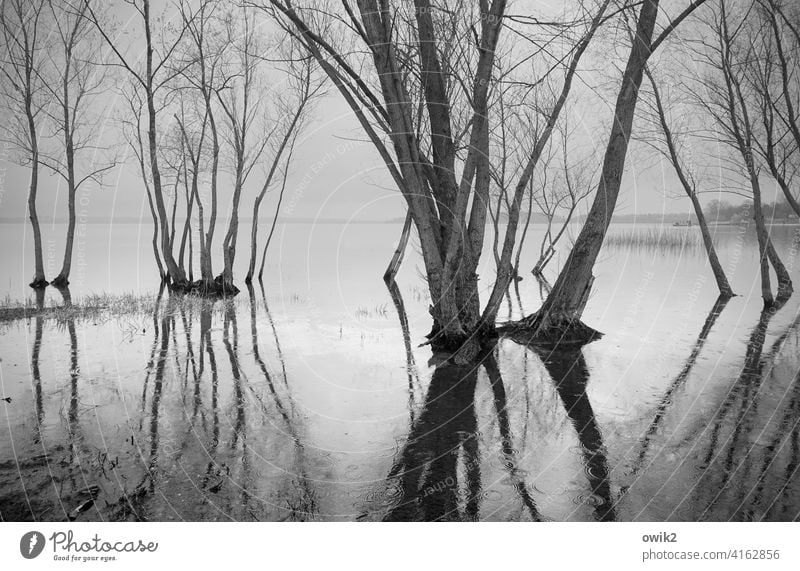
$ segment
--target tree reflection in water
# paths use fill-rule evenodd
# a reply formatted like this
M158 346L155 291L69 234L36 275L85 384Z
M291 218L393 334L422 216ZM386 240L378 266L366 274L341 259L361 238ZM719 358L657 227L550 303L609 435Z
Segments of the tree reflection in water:
M691 502L700 508L696 520L740 520L783 519L788 514L774 514L780 498L794 486L793 478L798 462L798 374L785 386L775 387L775 368L785 342L800 324L800 313L777 337L765 355L764 350L770 322L783 307L783 302L763 309L748 339L745 356L740 374L730 387L723 401L710 421L696 436L698 441L702 438L706 443L701 466L702 472L680 504Z
M475 400L479 373L484 370L492 390L493 408L500 434L499 449L489 451L498 456L512 486L533 521L542 521L542 517L531 492L533 484L525 481L525 472L520 469L519 451L514 447L505 386L493 347L481 353L475 362L464 365L445 359L435 367L421 410L412 425L407 441L398 455L387 477L387 487L397 487L398 493L386 495L395 499L383 519L390 521L480 520L480 504L483 497L478 425ZM591 494L587 502L594 506L595 516L599 521L611 521L616 517L611 489L605 445L586 391L589 374L580 346L556 351L533 350L542 359L581 444L584 469Z
M673 376L662 380L659 392L636 395L645 412L597 418L587 390L591 375L599 394L608 394L609 371L587 365L588 353L582 346L546 350L506 338L479 354L471 364L458 364L438 353L431 367L422 366L408 317L398 284L387 284L398 318L395 367L403 394L384 397L398 424L377 435L358 433L366 425L348 415L320 420L322 408L309 407L308 395L325 390L300 376L309 363L299 363L308 347L292 340L285 353L277 332L293 323L272 317L263 288L229 302L165 295L136 317L140 351L119 351L118 381L107 376L108 363L91 361L104 351L95 344L117 331L123 318L105 322L67 312L51 317L38 314L28 321L31 340L22 357L29 406L12 421L16 461L0 463L2 517L6 519L208 520L219 519L259 520L370 519L425 521L504 519L541 521L563 516L604 521L635 519L791 520L797 517L797 472L800 467L800 383L796 355L800 317L778 306L763 312L744 336L739 355L718 343L726 316L724 299L714 304L693 343L688 344ZM355 434L365 445L395 452L364 459L364 449L347 449ZM704 377L723 355L733 370L730 381L720 371ZM71 304L70 291L63 290L63 306ZM288 377L297 362L297 377ZM321 435L320 426L334 430Z
M534 349L542 360L553 382L564 407L577 433L583 455L584 471L587 476L596 518L600 521L613 521L616 517L610 483L606 449L601 431L596 420L592 406L586 391L589 378L589 373L581 346L551 350Z

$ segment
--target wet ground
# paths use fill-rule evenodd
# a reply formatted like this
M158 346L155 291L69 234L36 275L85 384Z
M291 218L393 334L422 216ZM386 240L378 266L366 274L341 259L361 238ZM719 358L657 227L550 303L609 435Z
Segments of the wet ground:
M429 327L428 302L413 247L393 290L379 281L398 228L361 226L317 228L301 245L282 246L264 290L244 291L233 302L200 303L163 295L154 311L73 319L33 318L0 324L0 476L0 514L4 520L546 520L796 520L800 515L800 383L800 294L776 311L761 312L754 239L732 227L718 231L720 256L738 296L725 303L716 300L714 282L701 252L676 249L605 248L584 320L606 334L601 340L572 351L544 351L503 338L471 365L456 365L420 346ZM535 311L547 286L527 277L507 297L501 320ZM800 289L800 272L791 246L795 229L785 228L774 238Z

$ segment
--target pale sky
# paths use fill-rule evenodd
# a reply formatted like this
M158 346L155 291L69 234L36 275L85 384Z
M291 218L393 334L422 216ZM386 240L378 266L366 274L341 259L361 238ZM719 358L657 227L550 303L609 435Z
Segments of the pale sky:
M361 220L403 218L405 211L404 202L391 182L377 154L365 138L351 111L332 86L329 95L319 102L314 117L301 136L284 201L283 217ZM688 213L690 202L684 197L670 165L645 152L642 143L632 143L617 211L622 214L645 213ZM126 162L106 176L103 188L88 184L80 191L79 207L87 217L142 217L149 220L146 198L137 165L129 153ZM0 150L0 217L23 219L26 215L26 200L29 171L11 162L7 147ZM64 217L66 213L65 189L59 178L42 168L39 190L39 212L42 217ZM596 109L576 108L571 113L587 117L583 137L602 151L607 140L607 129L595 122ZM120 139L114 118L120 115L123 102L112 89L102 102L108 105L107 140ZM249 217L253 199L263 177L263 170L256 168L245 191L240 216ZM273 191L262 206L261 217L271 217L277 192ZM228 204L225 182L220 182L221 216ZM774 184L765 189L765 201L774 199ZM741 198L731 195L718 197L738 203ZM0 127L6 129L6 121L0 120ZM127 150L124 144L119 146L123 154ZM706 195L705 202L715 197ZM614 75L613 68L606 72Z

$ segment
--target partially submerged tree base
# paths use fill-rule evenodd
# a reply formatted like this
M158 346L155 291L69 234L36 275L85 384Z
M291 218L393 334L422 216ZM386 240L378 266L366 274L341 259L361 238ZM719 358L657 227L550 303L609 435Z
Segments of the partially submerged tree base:
M429 341L431 348L434 353L445 353L449 354L448 360L455 364L465 364L474 362L478 354L485 348L492 345L491 341L497 338L494 336L489 337L476 335L469 335L461 337L446 337L442 335L437 335Z
M432 351L450 354L449 360L457 364L463 364L472 362L481 350L494 345L498 336L496 331L487 329L477 330L471 333L456 335L445 332L438 323L434 322L431 332L426 335L428 341L422 345L430 345Z
M511 339L518 343L552 349L559 348L568 349L584 345L601 338L603 334L576 318L559 318L537 312L518 321L506 323L498 327L498 333Z
M225 296L233 296L237 295L241 291L233 283L224 279L222 274L215 278L215 284L220 295Z
M42 289L46 288L49 284L49 283L46 279L42 278L37 278L39 279L35 279L28 285L32 288L37 289Z
M204 297L215 298L233 296L237 295L241 291L234 285L224 283L221 275L213 280L205 280L201 279L196 281L185 280L180 282L176 281L168 283L169 290L174 293L180 293L198 295Z
M69 281L67 277L60 274L50 283L57 288L63 288L69 286Z

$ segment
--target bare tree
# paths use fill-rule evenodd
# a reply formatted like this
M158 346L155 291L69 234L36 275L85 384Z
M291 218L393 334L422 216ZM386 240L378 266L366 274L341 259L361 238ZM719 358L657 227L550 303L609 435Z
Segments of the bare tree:
M132 80L132 88L143 92L142 98L146 112L146 140L147 160L141 163L148 168L142 175L149 179L149 185L158 219L161 254L166 270L166 278L171 282L170 287L176 290L186 290L190 287L184 269L180 267L174 257L170 242L170 223L166 207L159 154L159 122L158 111L161 106L157 101L160 92L179 72L169 65L176 49L181 42L187 30L187 25L178 26L174 31L166 26L158 30L154 29L150 0L131 0L127 3L133 8L142 28L145 46L144 69L140 69L125 55L124 50L110 35L110 25L101 19L89 3L86 7L87 15L115 56L116 65L124 69Z
M789 129L796 146L800 149L800 90L797 86L800 82L800 62L797 56L800 49L800 17L797 6L791 7L793 3L780 0L758 0L758 4L762 7L761 17L768 22L769 28L780 72L780 90L783 112L780 112L781 106L776 106L776 110Z
M658 36L654 38L659 6L659 0L644 0L639 11L631 49L623 75L614 110L614 115L608 144L605 150L597 193L584 225L550 294L537 312L523 319L519 326L530 330L544 342L555 340L582 342L596 338L597 332L580 321L594 280L593 268L601 248L617 202L640 88L646 64L651 55L682 21L686 19L705 0L694 0L664 27Z
M267 260L267 251L275 233L275 227L278 223L278 216L281 212L281 204L283 204L283 197L286 192L286 183L289 177L289 168L292 163L292 155L294 155L294 146L297 139L297 134L293 134L286 151L286 158L281 169L281 188L278 194L278 200L272 215L272 219L264 246L261 252L261 264L258 269L258 280L263 286L264 270L264 266ZM273 159L269 172L274 172L273 167L277 167L278 163L277 153ZM251 237L257 245L257 236L255 231L251 231ZM264 186L261 188L262 192L269 186L265 180ZM271 180L271 176L267 176L267 180ZM256 208L254 203L253 209L255 212ZM262 198L264 194L259 194Z
M31 168L27 204L34 242L34 274L30 287L41 288L49 285L45 277L41 234L36 205L40 162L39 133L45 101L43 97L44 85L41 75L47 37L45 0L4 0L0 8L0 28L2 33L3 43L0 65L2 97L2 104L8 111L8 115L13 123L8 131L11 137L10 141L19 151L19 162Z
M69 284L76 225L76 197L78 189L86 183L100 184L102 175L116 166L116 159L103 157L103 145L98 143L103 105L100 96L105 86L106 68L95 59L100 47L100 39L91 23L86 17L90 2L56 2L48 0L48 6L53 25L55 45L50 52L49 65L44 74L43 84L47 86L48 94L57 105L55 111L48 113L56 135L60 135L61 147L53 153L42 152L41 163L62 178L67 186L68 220L62 268L51 284L62 288Z
M557 125L570 93L577 73L580 61L601 25L607 20L606 12L610 2L602 2L595 13L584 18L588 23L585 31L564 59L569 62L565 70L561 88L551 107L544 113L545 119L541 133L536 139L529 156L524 161L520 176L516 184L508 215L509 219L498 268L498 275L481 319L484 327L494 326L498 310L504 294L507 290L513 273L511 263L522 201L530 180L550 142L551 137Z
M747 23L753 9L753 4L746 5L740 10L731 9L725 2L720 1L714 7L706 22L710 39L698 39L699 53L709 71L701 80L703 91L695 94L695 99L712 118L718 127L720 139L733 151L741 162L736 161L732 168L742 172L752 191L756 232L758 238L762 297L766 306L771 306L775 302L771 289L769 264L773 264L778 280L778 298L790 296L792 289L791 279L773 246L764 219L759 171L760 167L756 159L756 134L752 110L754 99L747 89L746 67L741 64L754 55L754 43L748 35Z
M679 144L669 123L663 100L657 83L650 69L646 67L645 72L648 78L652 89L656 116L655 120L660 128L663 135L663 146L657 147L671 163L677 175L683 189L690 200L701 231L704 247L721 296L728 299L734 295L718 257L713 242L698 195L696 179L686 167L679 154Z
M196 123L200 123L198 141L188 138L186 125L188 121L185 101L181 97L177 95L179 111L173 115L176 124L166 133L163 149L165 168L165 179L169 178L170 170L174 181L172 194L173 200L170 226L171 230L170 248L174 253L177 228L176 217L181 194L179 188L183 189L184 220L178 247L178 265L187 272L190 288L194 291L192 221L194 206L198 202L198 210L202 210L202 203L196 199L196 189L201 170L199 166L202 154L204 137L206 132L204 118L197 119ZM186 255L187 245L189 252L188 259ZM198 217L202 223L202 213ZM202 240L202 226L200 230Z
M222 2L218 0L202 0L193 11L190 5L181 4L181 17L187 32L187 48L177 64L181 79L200 95L202 102L202 111L195 112L202 117L202 133L207 132L207 142L204 146L206 135L199 137L196 128L194 136L199 146L195 155L197 162L193 167L192 178L193 193L198 204L201 280L195 289L204 294L213 295L219 294L213 270L212 253L218 210L218 187L220 166L221 140L217 120L218 102L216 91L222 87L224 79L221 71L228 53L229 39L219 32ZM209 179L210 195L209 205L210 211L207 229L204 220L204 206L199 193L200 170L205 170ZM203 161L211 166L205 169L200 168L201 156L207 157ZM186 92L181 91L181 97L191 98Z
M491 176L490 141L492 114L489 103L497 80L493 76L501 33L507 21L505 0L482 2L477 8L460 4L457 9L417 0L413 6L365 0L359 2L356 11L345 1L341 17L322 4L300 6L282 0L272 0L264 7L288 30L320 64L351 108L407 202L419 236L427 281L431 292L433 320L432 343L442 348L465 348L464 357L474 350L477 337L492 332L497 311L511 276L511 263L520 202L552 127L543 130L541 143L527 159L515 187L506 239L495 285L483 313L480 308L476 272L484 237ZM563 88L551 109L551 124L555 123L568 94L579 61L604 17L609 1L582 11L572 22L541 22L534 18L520 25L567 40L565 49L553 57L550 45L537 47L534 55L527 54L524 59L539 59L542 75L565 69Z
M556 253L556 246L566 232L580 203L593 192L592 179L594 174L589 167L594 157L590 156L574 158L578 149L569 146L569 139L573 135L565 121L561 134L561 157L550 177L544 179L541 185L542 192L534 200L542 213L547 217L547 227L540 246L540 255L532 271L535 276L541 276L544 269ZM556 229L552 226L557 217L561 217L560 224ZM547 177L549 169L543 169L543 175Z
M797 115L800 104L800 36L797 32L800 21L793 23L783 3L772 0L759 0L755 8L760 22L753 37L755 56L743 62L748 70L747 78L753 90L758 110L757 119L760 123L759 135L753 139L758 152L773 178L781 189L787 202L800 217L800 205L794 190L800 166L800 119Z
M263 94L265 88L262 75L258 71L259 58L255 56L263 47L256 37L255 18L250 9L246 7L235 13L229 13L224 22L224 30L234 56L224 69L225 76L222 86L215 91L226 121L228 143L233 153L234 186L228 228L223 241L223 273L216 279L223 294L234 294L239 292L233 281L233 266L235 258L239 223L239 211L242 192L253 167L257 164L272 133L262 133L260 137L252 137L251 132L264 113Z
M323 83L314 79L315 64L312 57L298 57L293 51L297 42L287 42L288 52L285 58L285 68L282 72L286 79L287 88L283 94L275 96L274 136L270 143L271 160L266 176L259 192L254 200L250 240L250 256L246 282L251 282L255 272L258 247L258 231L260 208L266 194L273 184L283 161L281 186L269 233L262 252L258 278L262 280L267 250L274 232L283 199L289 167L297 139L313 107L312 102L323 93Z

